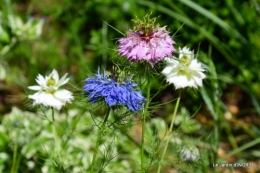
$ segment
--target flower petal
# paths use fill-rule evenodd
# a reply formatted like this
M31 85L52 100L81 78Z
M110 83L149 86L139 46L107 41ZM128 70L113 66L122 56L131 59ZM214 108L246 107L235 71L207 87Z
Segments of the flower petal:
M40 86L29 86L28 88L32 90L41 90L43 88Z

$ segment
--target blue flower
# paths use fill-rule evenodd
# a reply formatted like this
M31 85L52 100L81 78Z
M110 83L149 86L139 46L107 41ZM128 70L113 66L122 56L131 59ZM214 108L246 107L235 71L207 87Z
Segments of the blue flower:
M147 100L142 96L141 92L138 92L133 89L138 85L136 83L132 83L131 80L127 80L123 83L116 82L107 75L105 74L100 74L100 70L98 70L98 73L92 78L87 78L85 81L86 85L83 87L84 91L88 94L88 97L91 101L93 103L97 102L101 100L105 100L105 101L110 107L116 105L123 105L127 107L130 111L136 112L142 109L142 104Z

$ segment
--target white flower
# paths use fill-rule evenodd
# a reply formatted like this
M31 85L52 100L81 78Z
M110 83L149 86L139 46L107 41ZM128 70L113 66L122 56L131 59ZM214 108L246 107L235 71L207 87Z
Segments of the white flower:
M66 79L67 74L65 74L60 80L58 74L56 70L53 70L51 74L49 76L43 77L43 76L39 74L36 79L36 82L40 85L34 86L29 86L28 88L32 90L39 91L34 94L27 96L31 99L34 100L33 105L33 106L41 104L45 106L48 106L56 108L58 110L60 110L62 106L63 106L67 103L65 102L71 103L71 100L73 100L73 97L71 92L65 89L59 89L59 87L67 83L69 79L69 78Z
M196 146L189 144L191 145L187 145L182 148L180 152L181 157L184 161L189 162L193 162L198 160L200 156L200 154L198 148Z
M42 27L44 23L44 20L42 19L38 20L32 17L25 23L23 23L22 19L17 16L8 15L9 24L13 33L21 39L34 39L40 36L42 32Z
M193 87L197 88L198 86L202 86L202 80L207 77L206 76L203 72L206 70L202 68L202 64L195 59L194 60L194 55L193 51L190 51L189 48L184 47L183 49L179 48L179 59L177 58L165 58L166 62L166 66L162 72L166 77L166 81L170 83L175 84L174 85L176 89L188 87Z

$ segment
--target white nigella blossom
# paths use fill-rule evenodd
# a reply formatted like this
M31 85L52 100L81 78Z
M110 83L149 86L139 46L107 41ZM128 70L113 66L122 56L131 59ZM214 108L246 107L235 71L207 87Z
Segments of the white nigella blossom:
M43 77L43 76L39 74L36 79L36 82L39 84L36 86L30 86L28 87L29 89L37 91L34 95L29 95L29 98L33 100L33 106L41 104L48 107L49 106L54 108L58 110L68 102L69 104L74 99L71 92L65 89L59 89L59 87L67 83L69 79L70 78L66 78L67 74L65 74L60 80L58 74L56 70L53 70L51 74L49 76Z
M184 47L183 49L179 48L179 58L174 58L176 57L170 58L166 58L166 66L162 72L166 77L166 81L174 85L176 89L188 87L192 87L197 88L198 86L202 86L202 80L207 77L206 76L203 72L206 70L202 68L202 64L195 59L194 56L194 52L189 50L189 48Z
M43 19L38 20L32 17L25 23L24 24L21 18L17 16L10 15L8 16L9 24L13 33L21 39L34 39L40 36L42 32L42 28L44 21Z
M183 160L184 161L189 162L193 162L198 160L200 156L200 155L199 151L197 147L193 145L187 145L183 147L180 152L181 157Z

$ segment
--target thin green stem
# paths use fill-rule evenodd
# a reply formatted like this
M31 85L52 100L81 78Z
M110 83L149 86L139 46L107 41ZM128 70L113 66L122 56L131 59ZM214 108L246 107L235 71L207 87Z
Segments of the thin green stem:
M50 109L52 110L52 122L54 123L55 122L54 113L54 108Z
M19 169L21 158L21 153L20 152L18 153L17 151L17 157L16 161L15 172L17 173Z
M226 122L226 120L221 112L220 108L220 104L219 104L220 102L218 98L220 97L216 97L214 100L215 104L214 109L216 113L217 116L215 116L213 117L215 122L214 129L215 138L214 139L214 152L213 163L216 163L217 162L218 154L218 152L217 154L220 139L220 135L221 123ZM216 90L217 94L215 95L219 96L219 92L217 91Z
M60 153L60 149L58 148L60 148L59 144L60 146L59 141L58 134L55 124L54 109L53 107L52 110L52 123L54 138L54 143L55 141L54 147L55 145L54 149L55 157L58 156L59 161L61 161L60 158L61 160Z
M148 114L148 110L150 99L150 77L148 73L147 78L147 94L146 99L147 99L143 113L142 118L142 133L141 148L141 172L144 173L145 171L144 164L145 160L144 156L145 157L144 151L145 141L145 127L146 129L145 125L146 115Z
M112 125L115 129L119 130L119 132L127 137L129 141L133 142L135 146L136 145L138 148L141 148L141 144L132 137L126 132L119 127L114 124L116 123L112 123ZM148 152L148 151L144 150L144 153L147 157L149 153Z
M110 107L109 107L107 112L105 116L105 118L101 126L101 127L98 132L97 142L96 143L94 152L92 160L92 163L90 169L90 173L93 173L94 169L94 166L95 164L98 151L98 149L102 141L102 136L105 134L103 134L105 130L105 126L109 116L110 112Z
M166 146L164 148L162 156L160 160L159 165L157 172L158 173L160 173L162 165L163 160L165 156L169 143L169 142L171 138L172 129L174 124L175 119L179 105L180 100L181 96L181 92L180 90L179 96L176 103L174 111L172 120L170 126L170 128L168 132L169 134L166 142Z
M74 124L73 125L71 130L65 141L63 142L62 147L62 148L66 148L65 147L67 144L70 138L74 132L78 123L81 118L81 115L77 116L77 119L76 119Z
M17 157L18 143L18 134L15 139L14 146L13 161L11 171L11 173L16 173L17 171L16 166L17 168Z
M214 142L214 158L213 159L215 164L217 162L217 158L218 152L217 154L219 142L219 129L220 125L218 120L214 122L216 122L216 125L214 127L214 132L215 136L213 137L215 137Z

